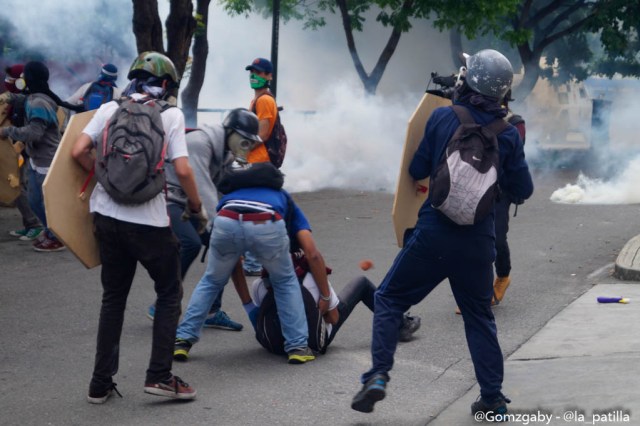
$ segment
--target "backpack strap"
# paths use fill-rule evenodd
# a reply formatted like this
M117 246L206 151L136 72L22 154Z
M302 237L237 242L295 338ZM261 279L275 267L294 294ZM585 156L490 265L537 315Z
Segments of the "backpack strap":
M486 124L485 128L493 133L496 137L510 126L510 125L506 120L502 118L498 118L493 121L487 125Z
M466 108L460 105L452 105L451 107L462 124L477 124L473 117ZM506 120L499 118L493 121L487 125L483 127L492 132L496 136L503 132L509 125Z
M454 112L461 123L462 124L476 124L476 122L473 117L466 108L460 105L452 105L451 107Z
M259 98L265 95L274 96L267 92L260 95L256 98L255 99L252 105L251 112L254 112L252 113L257 114L256 105Z
M271 96L274 100L275 102L275 98L271 92L266 92L257 97L254 101L252 106L251 110L254 114L258 113L256 111L256 106L257 100L261 97L266 95ZM277 101L276 104L276 105L278 113L277 117L279 117L279 112L282 111L283 111L284 107L280 106L277 105Z

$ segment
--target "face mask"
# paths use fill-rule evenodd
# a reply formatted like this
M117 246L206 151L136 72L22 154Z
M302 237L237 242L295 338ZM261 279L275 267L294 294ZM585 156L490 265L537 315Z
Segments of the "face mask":
M156 98L160 98L164 95L165 91L162 87L154 86L150 86L146 84L142 84L142 89L147 93L153 97Z
M17 79L16 79L14 84L17 90L22 91L26 89L27 85L26 86L26 81L24 80L24 76L22 73L21 76Z
M240 163L247 163L247 157L249 153L254 147L257 142L246 139L245 137L234 131L228 136L227 143L229 149L233 154L235 156L235 160Z
M259 89L264 87L268 84L268 80L264 79L256 74L252 73L250 75L250 85L252 89Z

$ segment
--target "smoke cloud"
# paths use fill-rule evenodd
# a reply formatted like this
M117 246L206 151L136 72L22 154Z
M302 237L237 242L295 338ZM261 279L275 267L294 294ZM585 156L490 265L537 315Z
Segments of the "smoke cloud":
M327 15L328 26L317 31L303 30L300 22L280 22L277 93L279 105L284 106L282 117L289 139L288 153L283 168L286 178L285 187L293 191L308 191L328 187L394 191L407 122L423 93L431 71L447 74L454 70L448 46L448 35L437 32L425 21L415 21L413 30L402 35L399 45L387 68L374 97L365 97L363 87L355 72L338 15ZM1 13L10 19L24 42L44 53L45 59L62 63L82 61L88 63L86 72L76 76L63 67L51 76L51 88L64 99L83 83L96 78L101 62L114 62L120 69L119 86L126 84L126 73L135 55L135 40L131 31L132 7L130 0L98 0L91 2L76 0L62 2L50 0L30 1L38 6L25 7L24 0L4 0ZM248 107L253 95L245 68L255 57L271 57L271 21L260 16L230 17L213 1L209 13L209 55L205 80L198 107L223 111L199 114L199 123L214 124L222 121L225 111L237 107ZM361 58L367 72L372 69L391 32L375 21L372 13L367 20L364 33L354 33ZM161 0L158 4L163 23L169 11L169 2Z
M591 98L606 102L608 107L594 122L594 126L590 128L589 136L592 142L582 154L580 165L585 168L579 174L576 183L568 184L552 193L550 198L553 202L580 204L627 204L640 203L640 187L637 183L640 179L640 147L637 143L637 137L640 126L637 119L640 111L640 102L635 95L640 89L640 81L628 79L607 80L603 79L592 79L587 81L588 92Z
M303 30L301 22L280 23L277 94L279 105L284 106L282 118L289 137L289 147L283 170L286 175L286 188L293 191L308 191L331 187L394 192L407 122L425 89L431 71L446 75L457 70L451 59L448 35L437 32L425 21L416 21L411 32L403 34L398 47L386 70L375 97L365 96L348 51L339 16L327 15L328 26L317 31ZM1 15L15 27L15 32L29 49L40 51L46 61L54 63L50 83L52 90L65 99L82 84L95 78L102 62L112 62L120 68L119 86L126 84L126 73L135 55L135 40L131 29L132 5L129 0L66 1L34 0L4 0ZM630 186L623 179L637 179L632 171L638 162L632 162L639 106L632 98L616 92L611 117L610 148L594 150L587 155L585 149L561 149L567 128L590 129L590 116L548 116L558 99L532 106L514 103L513 110L523 115L527 122L526 156L534 167L551 172L559 167L573 166L577 158L587 157L600 167L585 167L579 181L571 184L583 190L565 191L568 195L555 194L557 202L603 202L596 185L610 185L609 190L600 191L610 196L619 189L618 202L638 202ZM210 5L208 36L210 46L205 83L200 96L200 108L214 109L220 112L199 114L199 123L215 124L222 121L225 111L238 107L247 107L253 95L244 67L257 57L271 57L271 20L259 16L229 17L216 2ZM366 70L372 69L390 33L369 15L363 33L355 33L357 47ZM169 11L169 2L162 0L157 2L163 22ZM558 149L540 149L549 142L556 143ZM12 60L10 54L3 59Z

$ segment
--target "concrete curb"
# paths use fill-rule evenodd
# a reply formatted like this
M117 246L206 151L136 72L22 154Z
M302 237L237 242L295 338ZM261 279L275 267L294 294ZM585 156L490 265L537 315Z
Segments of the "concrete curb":
M637 235L627 242L620 252L615 263L614 276L620 280L631 281L640 281L640 235Z

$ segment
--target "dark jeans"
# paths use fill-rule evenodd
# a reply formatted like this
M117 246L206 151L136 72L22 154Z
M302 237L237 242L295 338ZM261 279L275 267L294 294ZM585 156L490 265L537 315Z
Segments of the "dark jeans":
M448 278L455 299L462 312L466 337L477 380L480 386L482 396L489 400L494 399L501 390L503 378L503 358L497 336L497 329L491 307L493 292L493 264L495 257L494 241L490 236L475 235L462 229L454 231L427 231L416 229L400 252L376 293L371 347L373 367L361 377L363 383L378 373L388 374L392 367L404 314L411 306L419 303L441 282Z
M338 296L340 302L338 306L339 318L338 322L332 326L331 333L327 340L326 347L330 344L343 324L344 324L357 304L361 302L365 304L373 313L374 309L374 293L377 287L363 275L352 280L343 288Z
M146 269L154 282L154 286L157 296L150 363L146 373L146 383L152 383L167 379L171 376L175 335L181 309L182 289L179 267L179 244L169 227L162 228L130 223L95 214L94 223L102 264L101 277L103 293L98 332L95 365L90 387L90 391L99 392L109 387L112 382L112 376L117 373L119 358L119 346L127 298L134 278L138 261Z
M39 173L32 168L29 163L28 175L29 173L28 184L28 198L29 204L33 212L41 222L45 229L45 235L49 238L57 241L57 238L48 230L45 209L42 185L47 175Z
M495 231L496 239L495 244L496 252L495 269L497 277L505 277L509 276L511 270L510 251L507 239L507 234L509 230L509 216L510 202L507 196L502 196L495 204Z
M15 204L21 214L23 227L26 229L37 228L42 226L40 221L31 208L28 197L28 179L29 175L28 171L29 165L25 163L20 169L20 178L21 192L15 202Z
M180 243L180 255L181 277L183 281L191 265L198 256L201 250L203 245L201 237L197 232L197 222L195 219L190 221L182 221L181 216L184 210L184 206L174 203L168 203L168 213L170 218L171 228L178 239ZM221 309L221 302L223 291L222 289L220 293L211 306L210 313L215 313ZM206 241L207 245L210 242Z

